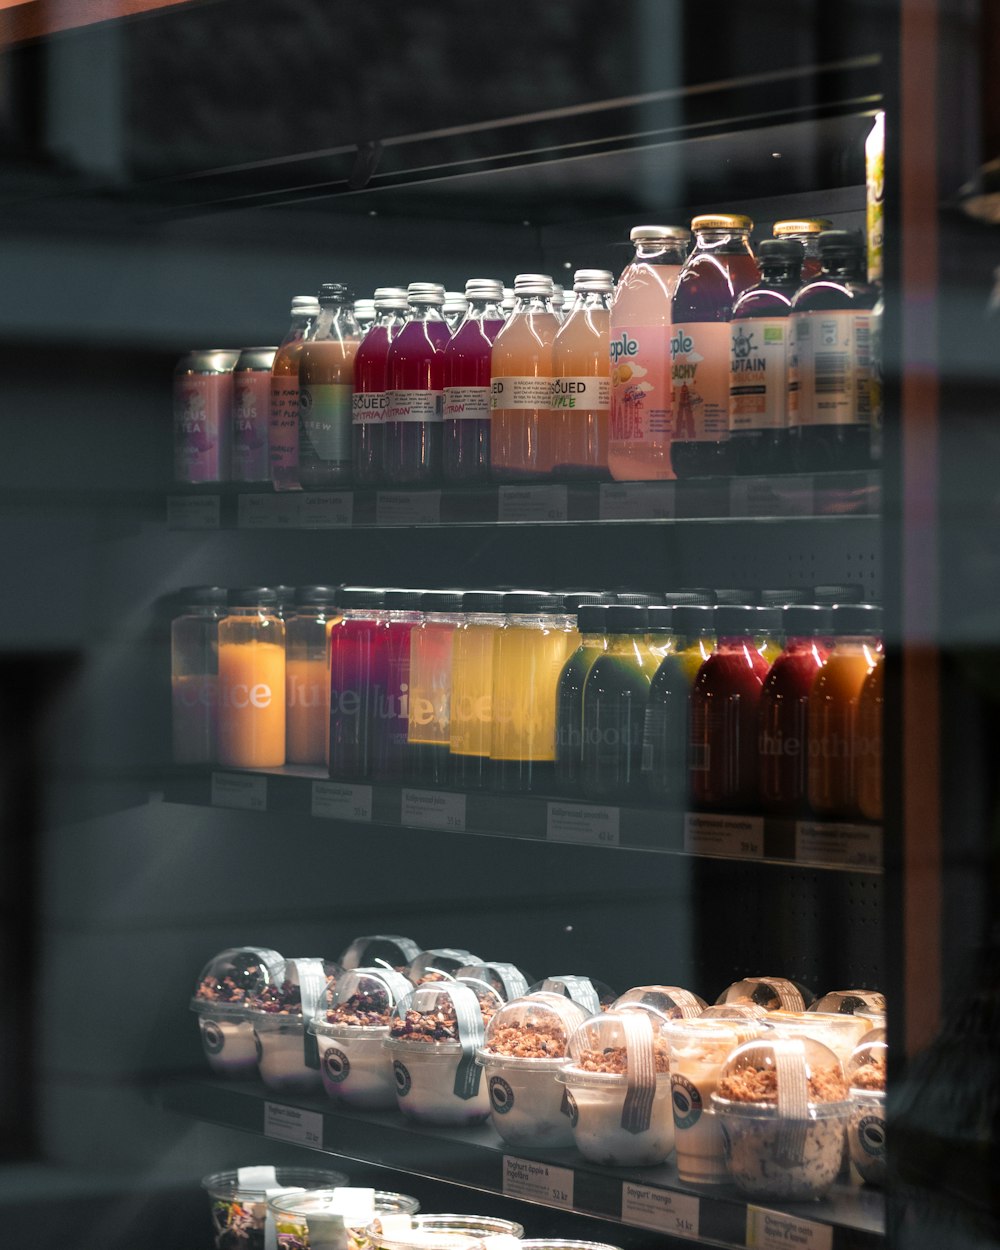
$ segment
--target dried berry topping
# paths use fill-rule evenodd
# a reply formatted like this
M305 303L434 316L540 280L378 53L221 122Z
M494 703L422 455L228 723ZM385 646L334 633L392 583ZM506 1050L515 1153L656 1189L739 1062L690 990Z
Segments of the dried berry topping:
M383 991L365 992L359 991L327 1011L326 1020L331 1023L355 1027L377 1027L389 1025L391 1006L388 995Z
M719 1080L717 1091L721 1097L734 1102L777 1103L777 1075L775 1069L744 1067ZM816 1068L808 1079L808 1097L810 1102L817 1103L840 1101L847 1099L848 1089L839 1067Z
M566 1033L559 1025L527 1022L521 1026L510 1025L496 1029L486 1048L492 1053L513 1057L530 1059L541 1058L563 1058L566 1054Z
M220 980L207 976L200 984L194 996L198 999L230 1003L242 1003L246 1000L248 991L244 986L238 985L232 977L228 976Z

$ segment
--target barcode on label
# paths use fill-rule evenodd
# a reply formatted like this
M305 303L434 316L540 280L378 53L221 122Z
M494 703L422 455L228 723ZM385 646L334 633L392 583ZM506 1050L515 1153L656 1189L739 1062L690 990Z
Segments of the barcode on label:
M817 352L815 360L815 390L817 394L831 394L843 392L847 387L848 354L843 352Z

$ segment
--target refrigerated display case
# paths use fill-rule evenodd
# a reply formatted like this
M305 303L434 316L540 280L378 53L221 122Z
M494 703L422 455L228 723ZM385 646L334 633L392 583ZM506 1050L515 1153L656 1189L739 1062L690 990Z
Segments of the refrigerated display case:
M86 1247L210 1245L211 1225L199 1178L247 1163L331 1167L357 1183L417 1195L425 1209L508 1215L534 1234L644 1245L872 1247L933 1244L944 1225L958 1244L991 1244L990 964L995 503L991 478L997 330L982 314L997 246L991 229L963 216L959 188L992 153L979 95L992 67L976 43L985 11L921 3L718 5L699 15L662 3L340 5L286 0L90 6L67 3L4 9L0 335L7 408L3 564L11 588L0 669L24 759L5 803L2 857L12 920L0 933L19 991L0 1011L7 1065L0 1216L27 1243ZM682 480L288 492L172 482L170 375L177 357L198 344L241 346L281 337L290 295L333 279L368 290L418 276L460 289L467 275L623 267L630 226L717 209L749 213L761 238L779 218L821 215L848 229L866 225L865 141L885 112L885 422L882 466L848 472ZM169 617L182 586L347 583L412 586L787 587L850 584L886 607L885 821L778 821L749 811L721 817L657 805L329 779L322 769L177 768L170 755ZM571 969L624 989L663 982L713 998L744 976L780 973L821 993L854 985L885 990L890 1007L889 1182L885 1192L842 1177L820 1202L796 1203L681 1182L674 1166L607 1168L572 1151L506 1145L491 1126L435 1127L210 1075L188 1003L197 973L218 950L249 944L334 958L358 933L411 932L423 947L460 947L545 974Z

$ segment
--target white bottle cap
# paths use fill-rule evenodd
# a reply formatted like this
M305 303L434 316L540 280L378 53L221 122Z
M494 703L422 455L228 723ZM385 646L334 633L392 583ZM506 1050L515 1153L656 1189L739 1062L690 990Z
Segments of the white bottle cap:
M316 296L297 296L292 298L291 305L291 316L318 315L319 309L319 304Z
M493 279L471 278L466 281L465 290L467 298L490 298L499 301L504 297L504 290L503 283L499 280Z
M575 271L573 290L577 292L609 292L613 289L614 281L614 276L611 272L597 269L580 269Z
M354 301L353 308L356 316L363 316L370 317L374 315L375 309L374 299L359 298Z
M374 301L376 309L389 309L394 308L405 309L408 300L406 287L378 287L374 293Z
M537 294L551 297L553 290L553 280L550 275L538 274L520 274L515 277L514 291L515 296Z
M409 302L443 305L445 297L445 288L440 284L421 282L409 283L407 290L407 297Z
M468 306L468 301L464 292L446 291L444 295L444 305L445 311L465 311Z

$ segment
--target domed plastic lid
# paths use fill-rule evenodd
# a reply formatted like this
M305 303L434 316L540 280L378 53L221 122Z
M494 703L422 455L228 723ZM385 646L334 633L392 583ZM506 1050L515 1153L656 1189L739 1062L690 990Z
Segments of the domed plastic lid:
M761 1006L770 1011L780 1010L798 1012L803 1011L813 999L813 995L804 987L785 978L763 976L765 977L748 977L729 986L717 1000L717 1004L749 1003Z
M296 957L285 960L283 980L266 985L259 993L248 996L248 1011L265 1015L313 1018L320 1006L332 996L342 971L337 963L317 957Z
M515 1222L492 1217L447 1213L440 1213L412 1216L385 1216L377 1218L366 1231L366 1239L374 1250L481 1250L485 1247L500 1247L520 1241L524 1231L523 1226Z
M674 1061L694 1060L704 1063L723 1064L737 1046L760 1036L765 1027L759 1022L751 1018L729 1019L715 1019L700 1017L695 1019L674 1019L669 1022L666 1032Z
M851 1052L871 1026L866 1017L844 1014L805 1011L800 1013L786 1012L768 1013L764 1019L766 1024L774 1029L780 1037L810 1037L822 1042L835 1052L842 1062L846 1062Z
M241 947L225 949L210 960L201 971L191 1002L191 1009L203 1014L242 1014L247 1008L249 999L258 997L271 987L282 984L285 974L285 960L279 953L267 948Z
M374 1219L376 1212L375 1189L338 1187L325 1188L274 1196L267 1201L280 1237L281 1232L301 1232L301 1224L306 1224L312 1245L340 1243L348 1244L347 1230L366 1228ZM287 1230L282 1228L283 1222L291 1226Z
M873 1029L864 1036L853 1052L846 1066L846 1076L852 1092L882 1093L886 1090L888 1050L884 1029Z
M767 1114L783 1119L803 1121L824 1114L842 1114L848 1099L848 1089L840 1061L830 1048L811 1038L788 1038L760 1037L737 1047L730 1055L722 1069L713 1103L728 1113L758 1115Z
M408 936L376 934L356 937L339 957L339 962L345 970L378 964L385 964L399 972L405 972L412 960L420 954L420 946Z
M469 980L483 983L500 995L504 1002L508 1002L527 994L529 980L522 971L509 962L480 962L462 966L456 973L456 980Z
M744 1002L734 1002L714 1005L707 1007L700 1018L722 1021L728 1020L733 1021L760 1019L767 1014L766 1008L756 1003Z
M603 982L579 975L571 974L560 974L549 976L531 986L529 993L550 992L570 998L590 1014L594 1014L614 1003L616 992Z
M213 1199L265 1203L269 1191L280 1189L313 1190L347 1185L348 1176L332 1170L311 1168L262 1165L243 1167L211 1174L202 1178L201 1185Z
M864 989L831 991L811 1004L808 1009L811 1012L854 1014L865 1016L884 1015L886 1011L885 997L881 992Z
M706 1007L705 1001L695 994L681 987L658 985L635 987L626 991L613 1003L613 1009L632 1008L644 1009L656 1013L666 1019L691 1018L699 1016Z
M502 1003L492 991L477 992L467 984L447 980L442 983L420 985L396 1004L391 1017L389 1035L384 1044L398 1053L413 1047L424 1051L428 1049L459 1056L452 1089L456 1096L463 1099L473 1098L479 1090L481 1070L475 1062L477 1050L482 1046L485 1035L484 1009L493 1013Z
M452 979L459 969L469 965L483 963L480 957L464 949L458 948L432 948L418 953L410 962L406 974L411 982L416 986L428 981L440 981Z
M667 1021L655 1013L627 1009L605 1012L587 1019L571 1035L568 1046L571 1063L562 1069L559 1076L565 1083L602 1086L612 1083L627 1086L620 1121L622 1129L634 1133L646 1131L650 1126L656 1086L660 1077L669 1078L669 1046L666 1035Z
M412 991L412 984L401 974L385 967L364 967L342 972L329 1001L320 1003L313 1021L316 1032L326 1032L326 1026L362 1028L388 1028L392 1011L398 1002Z
M587 1019L587 1012L578 1004L558 994L539 992L528 994L506 1004L495 1013L486 1029L485 1043L479 1055L520 1060L564 1060L568 1052L569 1039L574 1030Z

